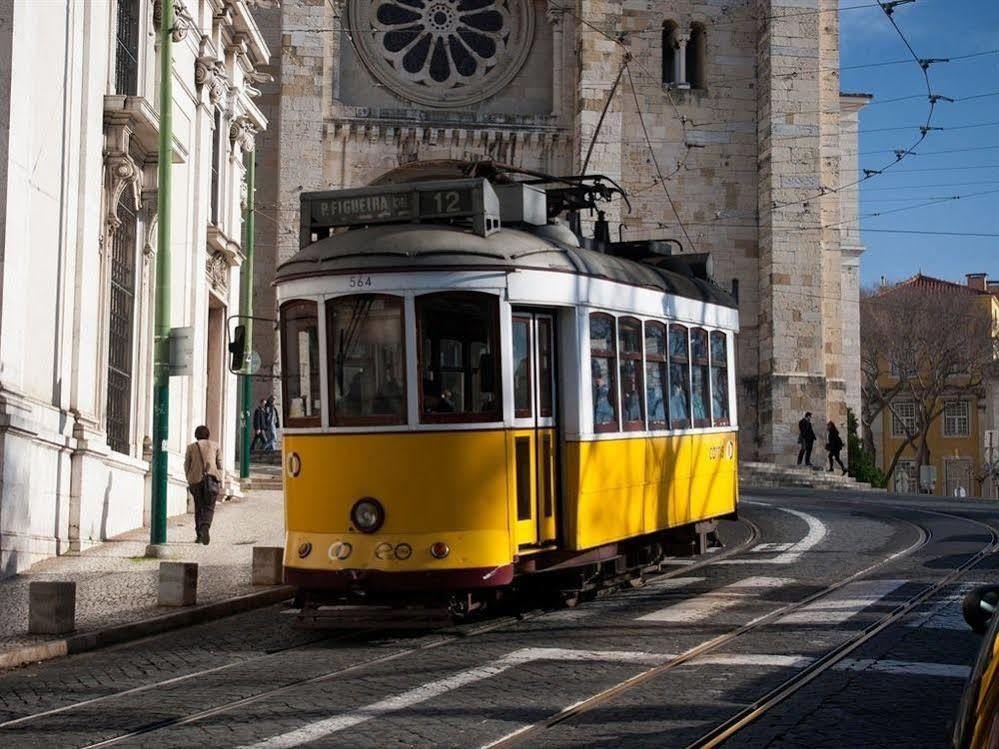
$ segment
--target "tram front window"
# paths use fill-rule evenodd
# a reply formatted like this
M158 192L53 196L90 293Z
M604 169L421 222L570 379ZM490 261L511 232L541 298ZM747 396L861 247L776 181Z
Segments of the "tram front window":
M284 370L282 377L285 425L291 427L314 427L320 425L320 373L317 305L315 301L297 300L283 304L281 311L281 341Z
M403 300L397 297L374 295L357 295L336 298L327 303L327 326L330 338L330 373L334 424L340 426L404 424L406 420L404 336L403 325Z
M469 292L445 292L417 297L418 336L421 343L420 359L421 375L421 420L428 422L459 421L465 422L496 421L501 420L497 370L498 305L496 296Z

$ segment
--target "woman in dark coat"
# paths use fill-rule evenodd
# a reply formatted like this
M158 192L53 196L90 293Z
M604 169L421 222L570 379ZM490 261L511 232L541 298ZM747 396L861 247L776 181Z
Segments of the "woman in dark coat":
M834 471L833 461L837 462L844 475L848 472L840 457L840 453L844 445L837 428L831 420L827 425L827 438L826 449L829 454L829 471Z

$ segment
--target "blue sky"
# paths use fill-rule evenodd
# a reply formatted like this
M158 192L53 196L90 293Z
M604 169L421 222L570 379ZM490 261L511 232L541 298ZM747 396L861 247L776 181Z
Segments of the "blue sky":
M999 126L931 131L912 157L861 184L861 214L890 211L956 195L961 199L882 216L862 218L862 237L867 249L861 264L862 283L873 284L883 275L898 281L919 272L958 281L968 272L984 272L999 280L999 238L884 233L884 229L999 234ZM908 50L874 0L841 0L841 90L874 93L875 101L861 112L860 167L877 169L894 160L893 150L910 146L919 135L918 126L925 122L928 106L924 79L916 63L848 69L854 66L908 58ZM893 16L920 58L945 58L999 49L999 3L994 0L919 0L896 8ZM954 98L977 96L966 101L938 102L931 124L943 128L999 121L999 95L980 96L999 92L999 54L995 53L929 66L932 93ZM922 98L877 104L882 100L921 94ZM882 128L907 128L876 133Z

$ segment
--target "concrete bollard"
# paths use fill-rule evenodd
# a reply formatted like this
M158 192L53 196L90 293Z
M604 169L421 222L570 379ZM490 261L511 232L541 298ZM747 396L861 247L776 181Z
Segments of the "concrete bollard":
M283 583L283 547L254 547L252 563L252 585L276 585Z
M75 630L75 620L76 582L59 581L41 582L30 582L29 589L29 623L28 632L32 634L63 634Z
M190 606L196 604L197 596L198 564L193 562L161 562L159 570L158 605L163 606Z

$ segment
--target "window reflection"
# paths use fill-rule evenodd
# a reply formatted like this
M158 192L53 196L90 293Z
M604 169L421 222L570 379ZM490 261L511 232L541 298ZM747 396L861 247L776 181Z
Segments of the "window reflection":
M317 303L310 301L293 301L282 306L281 313L281 337L283 373L282 382L286 426L318 426L320 422L321 399L320 394L320 375Z
M705 427L710 426L709 404L708 343L708 333L702 329L696 328L691 331L691 367L692 415L694 427Z
M645 367L648 420L650 429L663 429L667 427L667 399L666 328L662 323L647 322L645 326L645 343L646 363Z
M638 320L623 317L619 322L620 344L620 365L622 412L625 430L644 430L644 421L642 395L642 327Z
M714 330L711 334L711 382L712 404L712 417L714 426L730 426L728 387L728 371L727 338L724 332Z
M515 414L517 418L529 418L533 414L531 395L530 318L515 318L513 320L513 362L514 366L513 381Z
M403 302L401 298L375 295L361 295L336 298L327 303L331 364L331 383L334 423L338 425L379 424L403 424L406 420Z
M672 428L690 428L690 414L688 408L690 387L687 330L683 325L671 325L669 329L669 338L670 360L669 373L670 387L669 410Z
M417 297L416 306L421 344L421 418L425 421L495 421L501 419L499 397L496 391L498 380L496 350L498 304L496 296L467 292L446 292Z
M594 312L590 317L591 374L594 429L598 432L616 431L618 427L617 421L615 369L615 343L614 320L611 316Z

